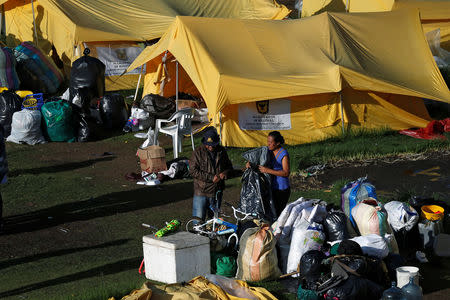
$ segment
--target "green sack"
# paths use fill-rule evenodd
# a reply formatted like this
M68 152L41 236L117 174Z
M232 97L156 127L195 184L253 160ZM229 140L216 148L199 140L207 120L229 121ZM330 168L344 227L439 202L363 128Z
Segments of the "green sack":
M234 257L230 256L225 256L220 258L219 258L216 263L217 270L216 274L231 278L231 277L235 277L237 271L237 267L236 260Z
M44 121L44 131L50 141L61 142L72 142L76 141L73 125L72 114L72 109L69 103L60 99L59 101L50 102L46 103L42 106L41 111Z
M301 283L298 288L297 295L297 299L302 300L318 300L320 299L318 295L318 294L311 290L303 289L301 285Z
M331 247L330 252L330 253L332 256L337 255L337 251L339 247L340 243L336 243Z
M226 256L226 254L221 252L210 251L210 258L211 274L216 274L217 270L217 265L216 267L217 261L217 260L225 256Z

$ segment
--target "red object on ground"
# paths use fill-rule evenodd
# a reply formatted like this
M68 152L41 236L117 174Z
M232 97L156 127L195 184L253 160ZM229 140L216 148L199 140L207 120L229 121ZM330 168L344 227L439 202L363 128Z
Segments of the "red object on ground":
M445 132L450 132L450 118L442 120L434 120L429 123L425 128L421 128L416 130L402 130L398 133L420 139L427 139L427 140L439 138L440 139L447 139L443 134Z

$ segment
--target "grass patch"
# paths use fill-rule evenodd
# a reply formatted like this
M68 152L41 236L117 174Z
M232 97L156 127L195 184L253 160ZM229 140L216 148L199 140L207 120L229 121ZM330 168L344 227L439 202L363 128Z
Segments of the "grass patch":
M397 132L386 129L379 129L375 130L365 129L349 131L344 135L328 138L324 140L308 144L297 145L293 146L287 145L285 147L289 153L291 162L291 170L295 172L306 168L313 165L321 164L343 160L361 160L373 158L379 158L387 156L408 153L423 153L430 150L450 150L450 134L446 133L447 140L435 139L437 140L421 140L402 135ZM241 155L249 148L228 148L228 154L233 163L239 166L245 166L245 161Z

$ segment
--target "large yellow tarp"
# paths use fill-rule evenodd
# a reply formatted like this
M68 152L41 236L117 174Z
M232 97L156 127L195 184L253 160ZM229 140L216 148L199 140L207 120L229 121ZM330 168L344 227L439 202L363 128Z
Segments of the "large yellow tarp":
M441 36L441 47L450 51L450 1L430 1L424 0L420 1L414 0L323 0L319 1L315 0L303 0L303 5L301 15L303 17L307 17L319 14L326 11L333 12L345 12L347 7L347 12L379 12L404 9L419 9L424 32L427 33L433 30L440 28Z
M188 17L178 17L158 43L145 49L128 69L133 69L143 64L147 64L148 79L145 84L153 84L145 90L161 93L158 82L168 74L174 82L173 66L163 69L161 60L166 51L175 57L182 68L180 79L184 86L194 85L207 104L210 116L217 125L219 121L218 113L222 111L222 143L228 146L256 146L264 143L266 131L242 130L238 123L238 105L272 99L291 99L291 129L284 132L288 143L293 144L320 138L340 130L340 115L335 98L338 92L342 92L344 104L344 122L354 126L377 127L384 126L396 129L425 126L429 119L423 104L418 98L428 98L450 103L450 93L435 63L423 34L418 12L414 10L392 12L347 14L343 13L326 13L306 19L282 21L216 19ZM173 83L170 88L166 84L163 91L167 97L175 93ZM334 114L325 121L322 120L327 113ZM314 110L314 106L323 107ZM309 130L312 125L316 130Z
M135 290L127 296L125 296L120 300L201 300L238 300L249 299L232 295L231 292L237 292L233 290L228 292L217 285L209 281L203 277L199 276L184 284L175 284L154 286L147 282L138 290ZM251 293L253 297L259 300L276 300L277 298L264 288L260 287L251 287L246 282L239 280L234 280L235 284L244 288L246 293ZM111 298L108 300L115 300L115 298ZM228 281L233 279L224 279Z
M136 41L151 40L162 36L177 15L184 15L209 17L264 19L284 19L290 12L285 6L277 4L274 0L133 0L112 1L108 0L39 0L33 1L38 37L38 44L46 54L50 53L52 44L66 66L70 66L72 61L82 54L80 43L87 42ZM5 22L8 45L13 46L22 41L36 41L33 29L33 10L30 0L3 0L5 11ZM130 75L126 78L111 78L111 84L107 84L108 89L132 88L136 87L137 76Z

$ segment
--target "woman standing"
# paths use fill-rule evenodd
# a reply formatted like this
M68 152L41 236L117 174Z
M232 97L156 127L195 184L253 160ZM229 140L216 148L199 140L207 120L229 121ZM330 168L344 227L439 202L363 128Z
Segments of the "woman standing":
M283 136L277 131L271 131L267 138L267 144L271 157L271 164L272 168L262 166L258 166L261 173L265 173L273 175L272 178L272 197L275 205L275 209L278 217L286 206L290 196L290 181L289 183L290 168L289 155L286 149L283 148L284 140Z

